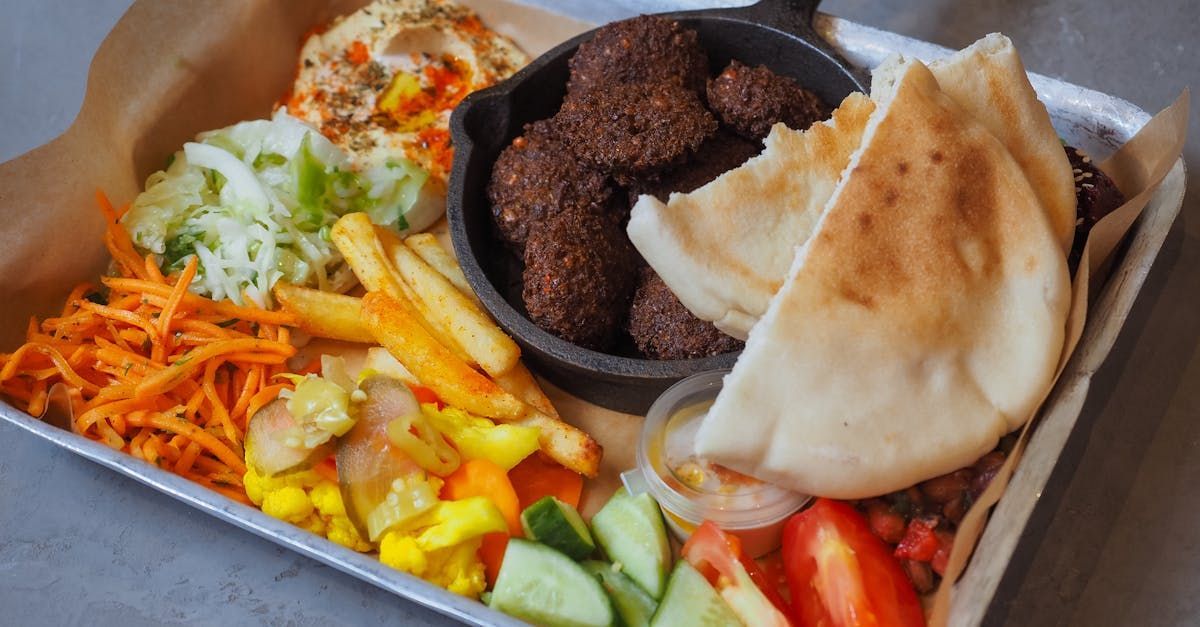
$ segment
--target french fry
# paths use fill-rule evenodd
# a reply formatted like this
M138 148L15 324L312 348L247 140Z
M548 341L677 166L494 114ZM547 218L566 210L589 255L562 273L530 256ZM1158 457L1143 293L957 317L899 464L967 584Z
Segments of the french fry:
M494 377L495 382L501 387L538 411L555 419L560 419L559 414L532 374L523 363L518 362L511 370L500 376Z
M604 449L587 433L567 423L537 411L530 411L527 415L512 423L539 429L539 439L540 449L552 459L565 467L590 478L597 476Z
M390 260L404 281L416 294L432 318L429 322L440 328L445 329L485 372L494 377L505 374L519 362L520 350L516 343L470 300L465 297L454 285L405 245L397 235L376 226L376 232Z
M516 420L528 412L525 404L459 359L426 330L419 320L420 316L409 303L382 292L369 292L362 300L363 321L376 338L408 371L446 403L472 413L500 420Z
M602 447L587 433L561 420L555 408L524 364L519 363L512 370L495 379L498 385L526 403L530 409L526 414L511 423L539 429L539 443L541 451L563 466L589 477L596 477L603 452Z
M309 334L314 336L351 342L374 344L375 338L361 321L361 300L357 298L278 282L273 291L275 298L282 305L283 310L296 316L299 321L299 328Z
M456 259L443 248L434 235L427 233L418 233L405 239L405 244L464 294L476 302L475 296ZM539 411L558 420L559 414L534 377L523 363L519 362L511 370L499 376L493 376L493 380L504 389Z
M407 237L404 243L423 260L439 272L461 292L474 300L474 293L456 259L442 247L434 235L427 233L420 233Z
M417 233L406 238L404 243L427 263L441 274L463 294L478 304L478 301L457 260L439 242L435 235L428 233ZM500 386L541 412L555 418L559 418L557 411L527 367L519 361L510 371L493 378Z
M447 403L470 412L498 420L539 429L540 449L563 466L589 477L597 476L603 449L590 435L558 418L557 412L527 368L517 359L503 372L490 379L475 371L467 361L456 356L436 332L431 309L419 310L424 294L417 294L397 265L405 264L414 277L412 282L442 284L433 289L444 295L448 284L468 295L472 293L455 260L444 251L431 235L410 236L411 246L388 234L364 233L370 220L342 217L334 229L334 240L369 293L362 301L363 321L373 335L404 368ZM472 310L482 316L483 312L474 304L450 297L453 308ZM397 242L418 254L411 256L394 252ZM443 284L430 274L431 269L447 281ZM483 319L501 333L488 318Z
M404 301L418 312L417 321L439 343L457 357L473 367L477 364L446 331L435 324L433 316L405 282L390 262L372 223L366 213L350 213L339 219L331 229L331 238L364 287L369 291L383 292L395 299Z

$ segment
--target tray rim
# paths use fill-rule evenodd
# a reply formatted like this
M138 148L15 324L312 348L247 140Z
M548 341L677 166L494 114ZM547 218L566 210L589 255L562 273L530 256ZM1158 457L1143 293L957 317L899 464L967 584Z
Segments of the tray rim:
M1030 531L1026 526L1034 508L1047 504L1041 497L1042 489L1063 461L1061 454L1078 421L1092 376L1109 354L1173 224L1181 210L1186 184L1185 165L1182 157L1178 159L1125 239L1143 244L1143 255L1135 257L1119 252L1109 276L1094 303L1118 308L1106 321L1088 320L1078 348L1043 407L1048 408L1030 439L1029 448L1047 440L1048 424L1058 429L1059 440L1053 463L1033 477L1026 463L1019 464L1009 486L1029 484L1036 498L1019 504L1007 492L993 510L972 559L1003 559L1003 566L992 580L980 580L984 569L978 565L968 568L956 586L961 593L967 584L984 588L986 602L967 606L960 601L965 595L957 593L951 616L951 624L976 624L995 621L1003 610L996 594L1019 546ZM150 487L230 524L451 618L475 625L523 625L519 620L380 563L374 555L358 553L230 499L144 461L35 418L0 399L0 419L28 433ZM948 48L818 12L815 24L817 31L853 63L871 66L898 46L913 56L926 60L951 52ZM1111 138L1121 143L1150 118L1149 113L1123 99L1032 72L1028 73L1040 96L1051 88L1069 88L1078 102L1095 102L1131 115ZM1021 526L1000 555L989 554L999 526L991 523L1010 519ZM1150 215L1162 228L1149 230ZM554 10L538 5L537 9L556 14ZM860 50L847 50L851 44L863 46Z

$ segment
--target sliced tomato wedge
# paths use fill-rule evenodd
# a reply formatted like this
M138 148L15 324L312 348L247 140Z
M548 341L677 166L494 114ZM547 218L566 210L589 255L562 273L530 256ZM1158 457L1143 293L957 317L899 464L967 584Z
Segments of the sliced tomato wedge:
M827 499L818 499L812 507L792 517L785 526L783 537L783 557L795 620L801 627L857 627L880 626L917 627L925 625L924 614L915 591L888 546L873 534L865 518L849 504Z
M788 618L789 608L764 572L745 554L737 537L723 532L712 521L705 521L693 532L681 551L682 557L706 577L730 607L746 625L765 626L787 626L791 624Z

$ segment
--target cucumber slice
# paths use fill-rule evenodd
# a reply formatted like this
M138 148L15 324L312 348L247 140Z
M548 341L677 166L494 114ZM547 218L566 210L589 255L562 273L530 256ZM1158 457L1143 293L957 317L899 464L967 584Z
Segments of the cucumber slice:
M651 621L651 626L664 626L687 625L697 627L740 627L742 623L716 591L701 574L686 561L680 560L675 567L668 584L666 594Z
M611 604L598 581L578 564L563 554L544 545L521 539L514 538L509 541L490 601L490 607L532 623L549 627L608 627L614 620Z
M526 537L544 544L565 554L575 560L581 560L592 554L596 546L585 522L573 507L551 496L546 496L532 504L521 513L522 524Z
M598 578L602 586L612 602L615 610L625 627L647 627L658 606L657 602L630 578L611 564L598 561L585 561L581 565L589 572Z
M592 519L592 528L594 536L612 562L621 564L622 571L637 583L655 599L661 599L664 592L667 574L671 561L671 550L661 512L656 502L646 492L632 497L625 489L621 487L610 500Z

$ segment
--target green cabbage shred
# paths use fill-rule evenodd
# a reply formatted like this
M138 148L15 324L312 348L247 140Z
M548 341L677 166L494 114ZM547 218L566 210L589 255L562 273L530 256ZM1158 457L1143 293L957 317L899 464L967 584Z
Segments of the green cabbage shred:
M330 228L340 216L353 212L366 212L374 223L403 231L409 227L405 216L414 205L429 174L408 160L394 159L363 169L355 168L348 156L314 129L279 110L272 119L245 122L200 135L168 160L166 169L148 176L145 187L121 221L140 251L157 255L164 272L180 271L193 255L200 259L191 291L217 300L250 301L265 308L271 305L270 289L280 280L328 290L329 275L343 260L330 240Z

